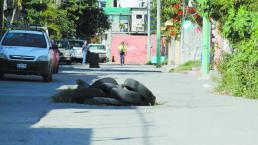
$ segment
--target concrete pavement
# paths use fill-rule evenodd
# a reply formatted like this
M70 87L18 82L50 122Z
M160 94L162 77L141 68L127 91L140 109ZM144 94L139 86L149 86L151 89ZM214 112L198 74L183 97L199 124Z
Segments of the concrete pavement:
M54 76L54 81L50 84L37 81L41 78L36 78L23 80L14 78L11 75L8 80L0 81L0 145L258 145L258 101L228 96L215 95L210 92L215 84L208 81L199 79L192 76L181 74L161 73L162 69L158 69L152 66L136 65L101 65L101 69L90 69L86 66L75 65L71 66L64 66L60 74ZM161 105L150 107L129 107L97 106L70 104L52 104L49 97L56 92L58 88L73 87L77 78L83 79L90 83L94 80L103 77L115 77L121 84L126 78L130 77L138 80L152 90Z

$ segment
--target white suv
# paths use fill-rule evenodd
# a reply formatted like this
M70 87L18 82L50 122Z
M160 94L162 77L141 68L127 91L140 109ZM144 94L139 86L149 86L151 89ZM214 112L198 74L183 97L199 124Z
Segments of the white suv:
M82 47L84 43L82 40L69 40L70 45L72 49L72 57L75 61L79 60L81 62L83 57L82 48Z
M49 38L46 33L42 31L26 30L8 30L4 35L0 43L0 78L3 78L5 73L16 74L42 75L44 81L48 82L52 81L52 57L53 51L50 44Z

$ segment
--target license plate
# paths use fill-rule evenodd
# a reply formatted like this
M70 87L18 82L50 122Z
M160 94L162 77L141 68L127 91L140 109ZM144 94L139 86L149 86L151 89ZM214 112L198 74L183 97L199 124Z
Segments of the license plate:
M17 64L17 68L20 69L26 69L27 68L27 64Z

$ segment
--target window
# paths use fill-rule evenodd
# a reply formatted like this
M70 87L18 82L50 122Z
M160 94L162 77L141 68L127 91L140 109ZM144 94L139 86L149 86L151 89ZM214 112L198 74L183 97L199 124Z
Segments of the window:
M69 41L69 42L72 48L73 47L82 47L83 45L83 41Z
M45 38L43 34L39 34L23 33L8 33L5 37L3 41L2 45L7 46L17 46L34 47L43 48L47 48L47 44Z
M99 4L100 8L105 8L106 6L106 2L104 1L100 1Z
M105 50L105 46L103 45L90 45L88 46L90 51L99 50Z
M67 41L57 41L55 42L59 49L60 48L70 49L69 44Z
M142 19L142 15L136 15L136 19Z
M113 5L114 7L118 7L117 0L114 0L114 4Z

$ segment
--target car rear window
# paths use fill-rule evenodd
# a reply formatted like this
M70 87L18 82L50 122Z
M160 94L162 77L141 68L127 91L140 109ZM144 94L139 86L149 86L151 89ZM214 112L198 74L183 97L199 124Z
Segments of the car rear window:
M88 46L89 50L93 51L94 50L105 50L105 46L103 45L90 45Z
M69 41L71 46L74 47L82 47L83 45L83 41Z
M55 42L59 49L60 48L70 49L68 41L55 41Z
M4 39L2 43L3 46L19 46L32 47L43 48L47 48L47 44L45 38L43 34L39 34L23 33L7 33L7 34Z

